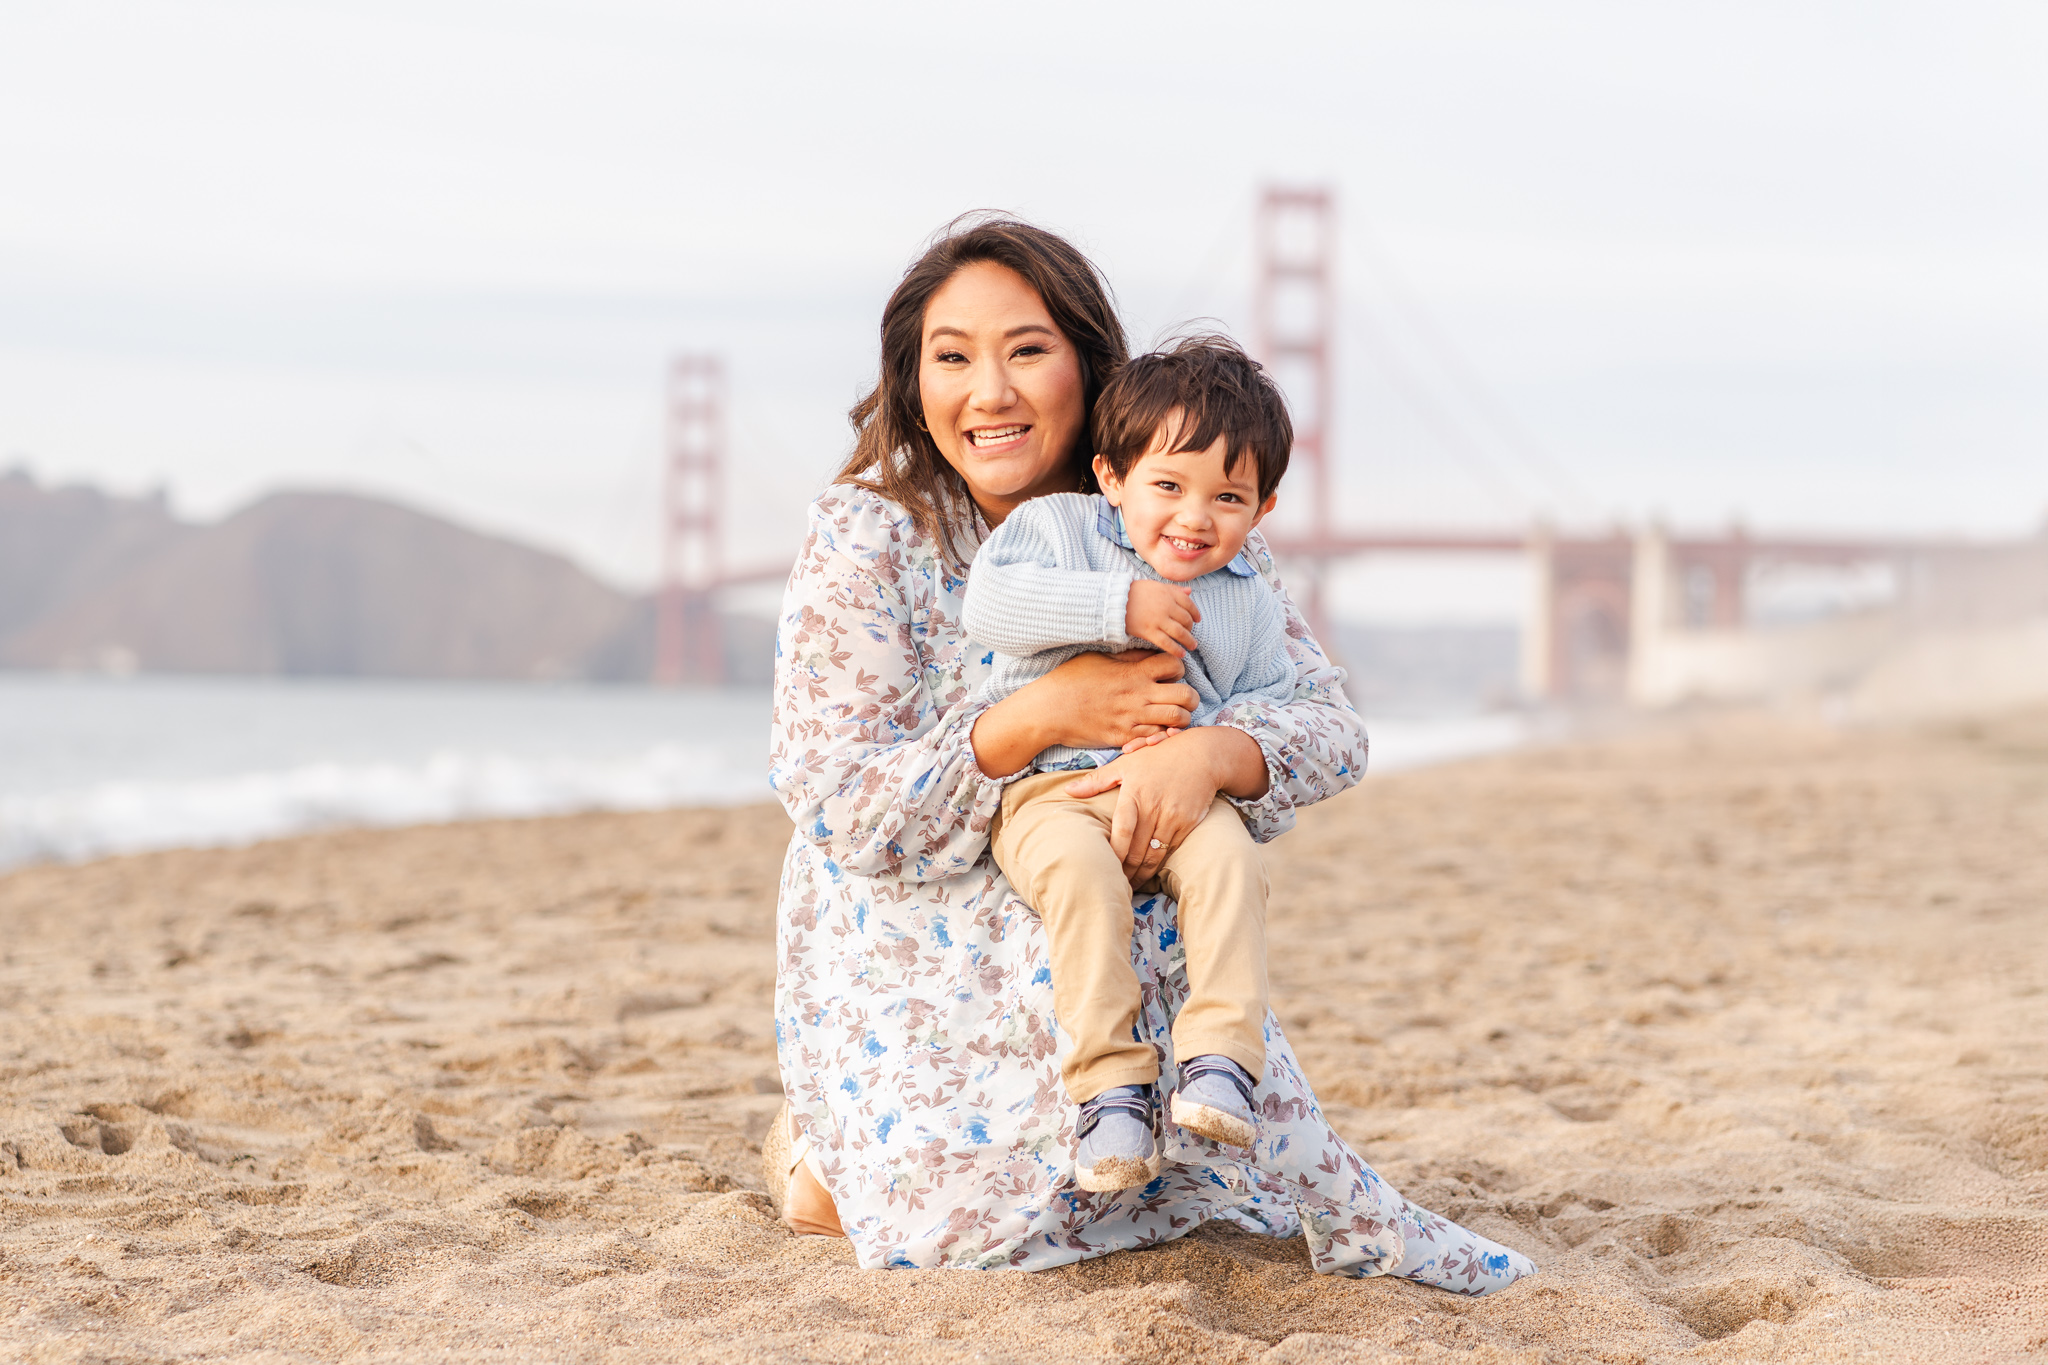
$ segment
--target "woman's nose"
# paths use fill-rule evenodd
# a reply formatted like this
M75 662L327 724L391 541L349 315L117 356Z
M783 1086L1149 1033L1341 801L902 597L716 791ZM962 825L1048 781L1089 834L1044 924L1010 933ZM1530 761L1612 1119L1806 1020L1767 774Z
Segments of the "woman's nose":
M1014 387L1009 379L1006 366L996 360L988 360L976 367L971 397L972 406L982 411L993 413L1001 412L1014 404L1015 398Z

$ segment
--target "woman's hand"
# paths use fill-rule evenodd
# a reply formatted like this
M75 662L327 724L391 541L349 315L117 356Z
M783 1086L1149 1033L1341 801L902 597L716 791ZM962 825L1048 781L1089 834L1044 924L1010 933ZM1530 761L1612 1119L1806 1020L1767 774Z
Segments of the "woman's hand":
M1109 840L1134 888L1155 877L1166 859L1209 812L1219 792L1242 798L1258 797L1269 783L1263 751L1247 733L1228 726L1204 726L1175 736L1147 741L1107 766L1078 778L1065 789L1070 796L1087 797L1116 787L1120 794Z
M978 764L985 775L1002 778L1022 769L1042 750L1055 744L1089 748L1118 748L1130 741L1186 726L1199 699L1193 688L1179 681L1185 669L1182 660L1148 650L1133 650L1109 657L1092 651L1080 654L986 710L977 720L970 738Z

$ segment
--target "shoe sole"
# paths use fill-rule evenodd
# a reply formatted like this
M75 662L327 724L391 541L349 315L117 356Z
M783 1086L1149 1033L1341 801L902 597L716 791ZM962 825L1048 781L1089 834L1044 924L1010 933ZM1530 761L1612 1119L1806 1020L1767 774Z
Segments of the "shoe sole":
M1231 1113L1185 1100L1177 1091L1169 1102L1172 1120L1189 1131L1218 1144L1242 1148L1251 1148L1256 1138L1256 1126Z
M1085 1192L1108 1193L1143 1186L1158 1176L1162 1166L1162 1158L1156 1153L1146 1158L1111 1157L1101 1160L1093 1167L1076 1166L1077 1182Z

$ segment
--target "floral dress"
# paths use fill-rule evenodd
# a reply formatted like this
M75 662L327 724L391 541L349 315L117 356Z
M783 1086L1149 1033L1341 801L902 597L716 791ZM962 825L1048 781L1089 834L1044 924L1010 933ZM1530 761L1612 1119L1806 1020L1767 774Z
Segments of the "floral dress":
M1257 1088L1260 1136L1248 1153L1215 1146L1164 1122L1162 1174L1145 1186L1108 1195L1083 1192L1072 1178L1076 1109L1061 1084L1047 939L1035 914L1014 894L988 853L989 827L1007 780L983 775L969 745L973 694L993 661L960 630L964 577L898 506L855 486L833 486L813 503L807 540L786 591L779 628L771 782L796 824L780 884L776 1032L784 1086L862 1266L1043 1268L1178 1237L1210 1218L1281 1236L1305 1234L1316 1270L1348 1276L1396 1275L1472 1295L1496 1290L1535 1270L1527 1258L1405 1201L1330 1129L1274 1017L1265 1023L1268 1062ZM1236 804L1256 839L1269 841L1292 826L1294 809L1344 791L1362 775L1367 741L1340 679L1289 605L1288 630L1299 679L1292 702L1239 704L1218 717L1259 742L1271 777L1266 795ZM1160 1050L1162 1077L1175 1075L1170 1024L1188 990L1171 898L1137 898L1132 952L1144 999L1138 1033ZM1253 540L1254 565L1278 586L1269 554Z

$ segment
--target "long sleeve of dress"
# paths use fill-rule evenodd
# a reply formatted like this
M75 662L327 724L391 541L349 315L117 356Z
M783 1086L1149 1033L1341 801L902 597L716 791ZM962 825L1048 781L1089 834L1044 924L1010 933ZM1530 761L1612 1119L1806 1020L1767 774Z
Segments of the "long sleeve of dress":
M1270 694L1233 699L1214 722L1243 730L1259 743L1268 767L1269 787L1261 797L1243 800L1231 798L1256 840L1267 843L1293 827L1296 809L1326 799L1356 785L1365 772L1368 744L1364 723L1343 692L1344 672L1329 661L1281 585L1270 553L1256 533L1246 545L1255 567L1272 584L1285 616L1287 650L1295 671L1291 696L1275 701Z
M1046 514L1047 498L1021 505L990 534L975 559L967 588L963 622L969 637L1006 655L1020 657L1063 646L1124 642L1132 573L1085 569L1086 557L1071 542L1077 530Z
M778 632L771 784L803 836L849 873L919 882L941 880L966 871L983 855L1004 782L981 774L970 743L969 688L958 682L959 660L932 658L935 643L957 640L958 623L934 619L933 585L907 562L944 559L908 553L918 535L906 517L874 495L841 487L826 491L812 506L809 533L786 590Z

